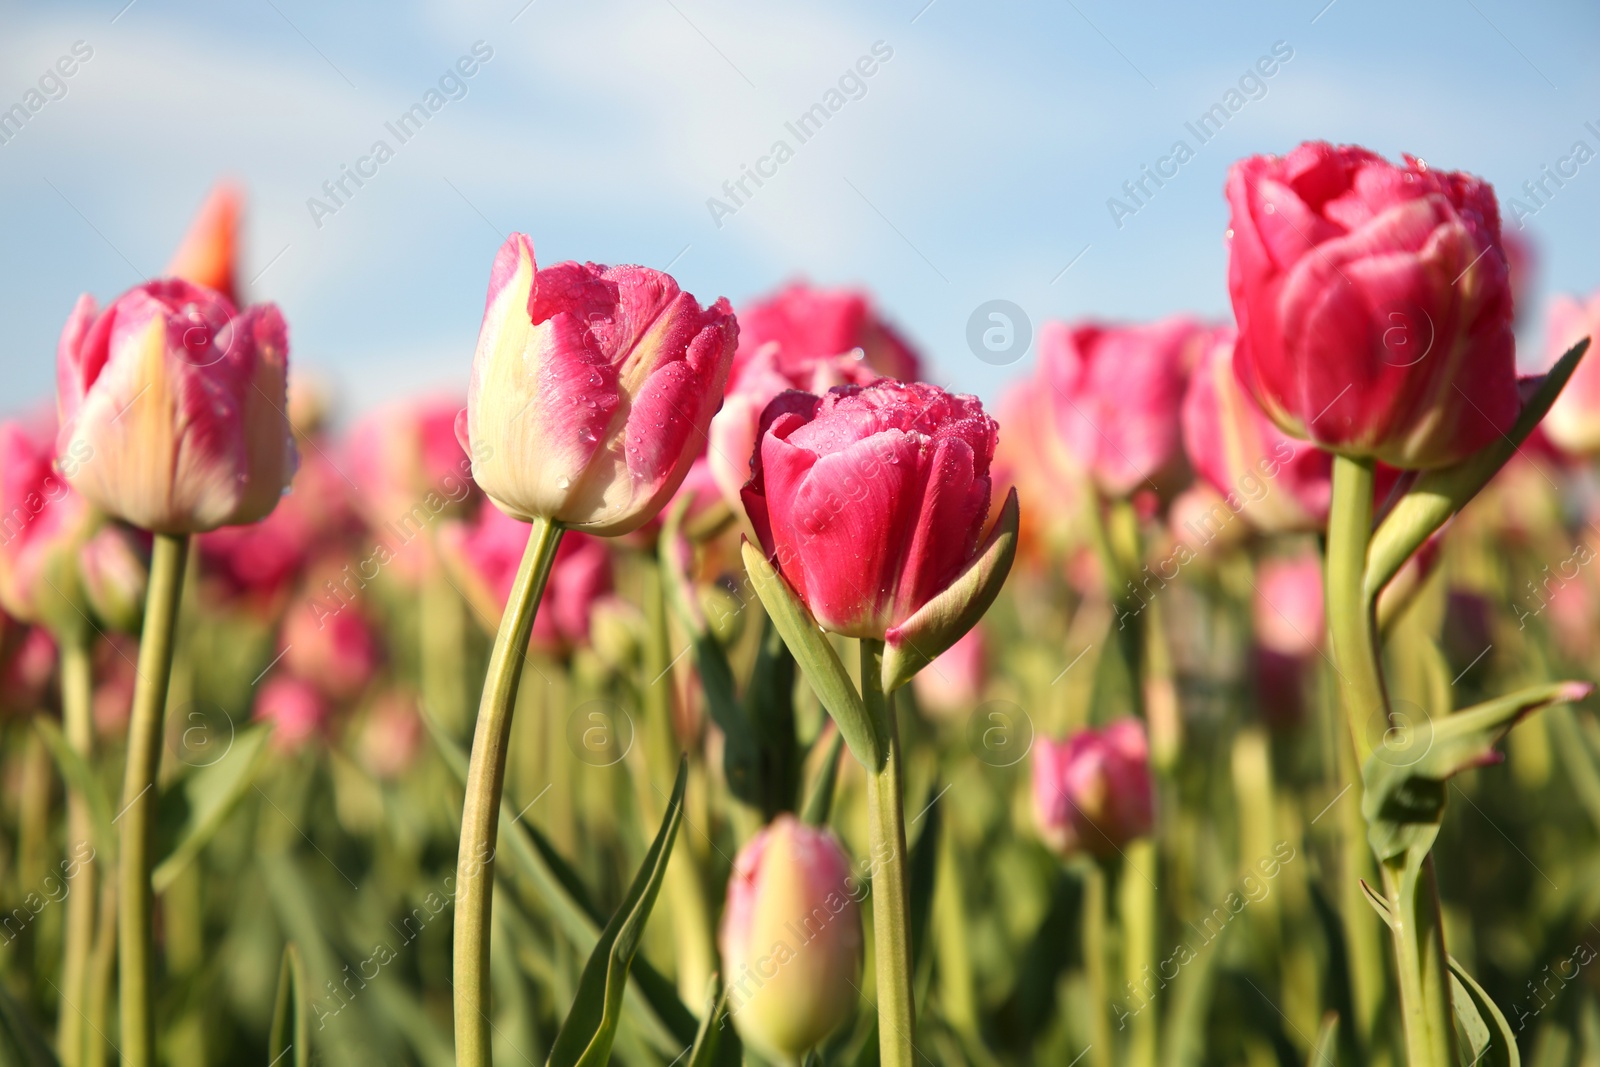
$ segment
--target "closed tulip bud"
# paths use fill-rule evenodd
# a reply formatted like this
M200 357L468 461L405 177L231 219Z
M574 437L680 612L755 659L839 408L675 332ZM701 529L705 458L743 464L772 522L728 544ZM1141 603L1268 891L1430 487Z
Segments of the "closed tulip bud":
M131 634L139 632L142 622L149 576L149 550L129 528L109 523L91 537L79 553L79 561L84 592L94 615L112 629Z
M1600 360L1592 348L1581 360L1541 424L1550 441L1567 453L1586 456L1600 453ZM1556 297L1550 307L1546 353L1548 362L1553 363L1566 351L1585 337L1600 342L1600 291L1583 300L1564 294Z
M651 520L676 490L705 443L707 427L720 402L735 347L738 328L726 299L704 309L667 274L635 266L609 267L568 262L539 270L529 238L514 233L496 256L465 409L456 431L472 456L474 478L498 507L522 521L544 518L601 535L623 535Z
M16 422L0 425L0 606L21 621L43 625L58 634L87 626L77 555L93 524L87 501L72 489L57 466L48 423L33 428Z
M882 379L868 386L840 386L819 397L794 391L779 396L767 408L751 481L742 492L746 510L768 556L824 629L847 636L882 639L950 585L974 558L990 505L990 466L999 429L975 397L949 393L930 385Z
M1326 525L1331 498L1331 457L1311 444L1287 436L1264 413L1239 382L1234 370L1234 330L1214 330L1189 384L1182 411L1183 440L1191 465L1219 494L1237 504L1237 512L1252 528L1271 533L1322 530Z
M237 305L239 298L236 282L239 219L243 205L243 191L233 183L221 182L211 191L166 270L165 274L217 291Z
M730 1015L743 1041L775 1060L796 1061L853 1015L863 955L863 939L857 894L866 886L852 877L849 858L831 830L809 827L790 815L781 815L740 850L733 864L719 938Z
M1287 433L1343 455L1378 459L1400 469L1427 469L1455 463L1508 431L1520 410L1512 337L1513 298L1495 196L1488 184L1470 175L1435 170L1408 156L1400 167L1362 148L1310 142L1281 157L1258 155L1233 164L1226 186L1231 211L1229 289L1240 332L1234 358L1237 375L1270 418Z
M1148 744L1144 726L1136 719L1120 719L1099 730L1085 728L1061 743L1040 736L1033 751L1033 794L1035 813L1041 837L1062 855L1082 851L1104 858L1115 856L1127 843L1150 832L1154 816L1154 798L1149 768Z
M82 296L64 330L58 352L59 453L76 461L64 472L72 486L104 512L148 531L179 534L259 521L273 510L294 472L296 454L286 414L287 335L283 319L274 305L254 306L240 313L219 293L174 279L146 283L127 292L98 314L92 297Z
M734 378L764 349L773 353L776 372L792 379L805 378L816 361L843 355L861 362L872 377L882 376L911 381L922 378L921 359L908 343L878 314L867 292L850 288L822 289L798 281L765 298L738 309L740 336L734 367Z

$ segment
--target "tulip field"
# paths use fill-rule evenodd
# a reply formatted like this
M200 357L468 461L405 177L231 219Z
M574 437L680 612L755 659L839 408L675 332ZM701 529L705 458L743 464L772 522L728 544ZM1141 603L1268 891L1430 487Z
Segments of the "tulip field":
M329 389L299 370L287 311L261 298L239 263L245 187L219 182L156 277L37 312L59 326L54 399L0 425L0 1067L384 1065L1054 1067L1600 1065L1600 610L1594 465L1600 446L1600 296L1562 296L1538 313L1524 290L1533 254L1488 181L1435 163L1312 140L1233 161L1215 204L1231 313L1041 321L1032 358L993 403L941 385L939 366L868 289L797 280L744 302L686 290L666 268L541 259L537 235L513 230L482 264L482 325L447 367L456 387L338 412Z

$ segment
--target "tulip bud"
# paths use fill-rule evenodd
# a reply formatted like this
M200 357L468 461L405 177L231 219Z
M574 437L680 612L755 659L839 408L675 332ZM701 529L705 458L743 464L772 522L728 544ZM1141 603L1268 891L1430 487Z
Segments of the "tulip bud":
M1321 646L1325 628L1322 561L1315 552L1306 552L1290 557L1275 557L1262 561L1254 581L1256 595L1253 606L1254 627L1257 639L1262 645L1282 653L1302 658L1314 655Z
M71 485L107 514L153 532L190 533L257 521L272 512L294 472L296 456L286 414L287 335L284 321L274 305L259 305L239 313L217 292L173 279L146 283L128 291L97 315L92 297L81 297L65 328L58 351L59 454L74 461L64 472Z
M917 674L913 680L914 689L919 705L931 715L946 719L971 710L981 699L986 676L986 642L982 628L974 627L949 648L931 661L927 668Z
M1600 454L1600 360L1592 349L1580 362L1541 424L1550 441L1566 452L1579 455ZM1600 343L1600 291L1583 300L1566 295L1556 296L1550 307L1546 356L1551 365L1575 344L1587 336Z
M1239 329L1234 365L1239 378L1272 420L1287 433L1343 455L1378 459L1403 470L1452 465L1510 430L1520 409L1512 337L1513 302L1497 204L1490 185L1470 175L1434 170L1410 156L1398 167L1363 148L1310 141L1282 157L1257 155L1233 165L1226 186L1231 211L1229 288Z
M149 550L140 545L134 531L118 524L108 524L91 537L78 555L84 591L94 615L112 629L129 634L138 633L141 627L149 577Z
M707 426L722 397L738 329L726 299L704 310L666 274L640 267L566 263L539 270L528 237L514 233L496 256L470 383L467 410L457 423L457 434L472 456L474 478L499 508L526 522L541 517L602 535L623 535L652 519L677 489L706 440Z
M743 1040L773 1060L796 1060L852 1016L856 1003L864 947L857 896L865 886L851 875L849 859L831 830L809 827L785 813L741 848L733 864L719 938L730 1016Z
M1147 325L1125 326L1044 324L1039 335L1039 388L1045 390L1053 409L1053 430L1106 495L1125 498L1141 488L1169 489L1183 462L1178 420L1187 376L1206 334L1197 321L1185 316L1175 316Z
M413 700L398 691L388 693L373 701L358 741L358 752L364 766L377 778L391 781L400 778L415 764L424 740L424 725Z
M1150 832L1153 824L1154 797L1149 770L1148 745L1144 727L1137 719L1117 719L1102 730L1086 729L1059 743L1041 735L1033 752L1033 800L1040 833L1046 843L1064 855L1083 850L1102 858L1116 855L1127 843Z

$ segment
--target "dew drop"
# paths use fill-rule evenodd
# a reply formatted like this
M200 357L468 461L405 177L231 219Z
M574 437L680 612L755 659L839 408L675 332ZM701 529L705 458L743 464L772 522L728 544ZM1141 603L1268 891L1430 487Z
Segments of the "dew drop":
M1264 210L1266 214L1275 214L1275 207L1272 203L1268 203L1264 205Z
M1234 231L1231 227L1226 230L1224 235L1225 241L1231 241L1234 236Z
M571 484L571 480L566 476L561 476L557 481L557 488L561 490L565 490L569 488Z

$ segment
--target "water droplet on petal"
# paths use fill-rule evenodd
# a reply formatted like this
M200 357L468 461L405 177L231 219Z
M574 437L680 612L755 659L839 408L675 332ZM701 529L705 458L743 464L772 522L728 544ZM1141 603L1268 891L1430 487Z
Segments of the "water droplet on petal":
M564 490L570 488L571 483L571 479L566 476L561 476L557 481L557 489Z
M1275 214L1275 206L1271 203L1267 203L1264 207L1265 214Z

